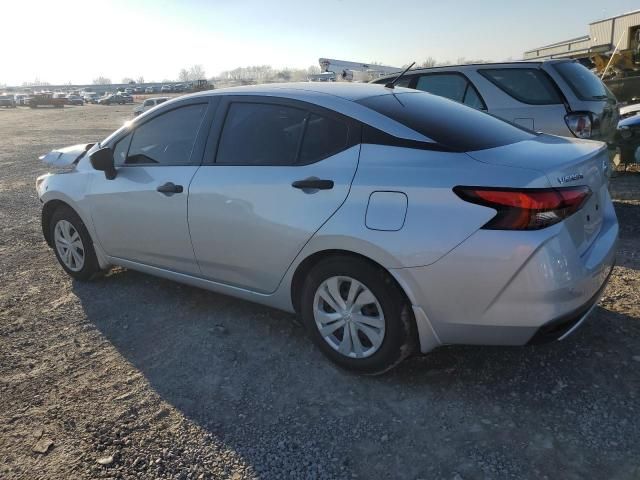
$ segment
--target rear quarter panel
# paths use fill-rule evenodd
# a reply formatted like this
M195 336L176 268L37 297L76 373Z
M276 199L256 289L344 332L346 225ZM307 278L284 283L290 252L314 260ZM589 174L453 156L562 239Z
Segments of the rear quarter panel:
M471 235L494 216L494 210L464 202L452 190L455 185L472 185L530 187L548 187L548 181L540 172L524 168L515 168L483 164L462 153L439 152L364 144L362 148L359 165L348 197L344 204L323 226L310 241L301 254L302 258L321 250L336 249L349 250L366 256L389 268L398 268L428 265L436 261ZM396 231L380 231L367 228L365 221L369 199L372 193L379 191L403 192L407 198L407 212L402 228Z

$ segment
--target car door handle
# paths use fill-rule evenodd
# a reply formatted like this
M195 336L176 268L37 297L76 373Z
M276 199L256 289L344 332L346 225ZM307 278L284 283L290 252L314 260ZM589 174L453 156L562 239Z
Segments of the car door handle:
M164 184L157 187L157 191L164 194L165 195L170 196L176 193L182 193L183 191L183 186L181 185L177 185L171 182L168 182Z
M320 179L313 177L305 179L292 182L292 187L300 189L311 189L326 190L334 188L334 182L331 180Z

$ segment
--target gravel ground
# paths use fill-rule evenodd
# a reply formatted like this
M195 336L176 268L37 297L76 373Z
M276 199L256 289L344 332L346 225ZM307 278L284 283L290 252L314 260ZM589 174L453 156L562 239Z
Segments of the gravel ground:
M587 324L568 340L538 347L444 347L425 357L412 358L387 375L373 378L351 375L335 368L313 347L289 314L118 268L94 283L76 283L65 275L42 238L34 179L46 170L36 157L55 147L101 139L130 117L132 106L87 106L52 109L0 110L0 432L0 479L160 478L303 479L400 478L404 479L547 478L640 478L640 254L640 174L622 175L613 180L621 231L618 265L602 302Z

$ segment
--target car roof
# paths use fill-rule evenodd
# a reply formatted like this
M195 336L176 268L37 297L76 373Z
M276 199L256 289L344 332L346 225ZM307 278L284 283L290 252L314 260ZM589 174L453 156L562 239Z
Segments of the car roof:
M152 110L157 114L170 109L176 105L194 100L226 95L275 97L310 103L333 111L370 125L388 134L404 139L425 142L434 142L430 138L396 121L357 102L366 98L403 93L413 95L419 94L430 95L413 89L398 87L390 89L382 85L366 83L328 82L300 82L294 83L266 84L226 88L194 93L169 99L158 109ZM142 115L136 121L143 121L148 116Z
M329 95L351 101L355 101L374 96L396 93L400 93L401 91L414 92L414 90L398 87L394 90L388 89L381 85L366 83L334 82L294 82L290 83L285 83L265 84L224 88L203 92L199 92L193 95L246 94L285 96L298 95L306 93L311 94L316 94Z
M436 72L440 70L457 70L474 69L478 67L499 68L517 68L536 67L544 64L568 62L575 61L572 59L564 58L562 59L536 60L526 60L506 62L471 63L467 64L457 64L420 68L412 69L407 72L407 75L411 75L423 73ZM385 79L394 78L399 72L382 76L374 80L375 82Z

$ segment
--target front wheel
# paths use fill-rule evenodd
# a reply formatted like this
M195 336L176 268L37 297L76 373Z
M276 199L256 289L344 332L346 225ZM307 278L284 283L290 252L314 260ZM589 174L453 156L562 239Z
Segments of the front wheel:
M364 374L380 374L392 368L412 353L417 345L417 332L411 309L403 293L389 274L383 269L359 258L336 256L327 259L318 264L310 271L304 284L300 303L302 320L315 343L325 355L341 367Z
M100 269L91 238L84 224L78 215L71 209L67 207L61 207L54 212L49 225L51 238L55 254L63 269L71 276L80 280L88 280L101 270Z

